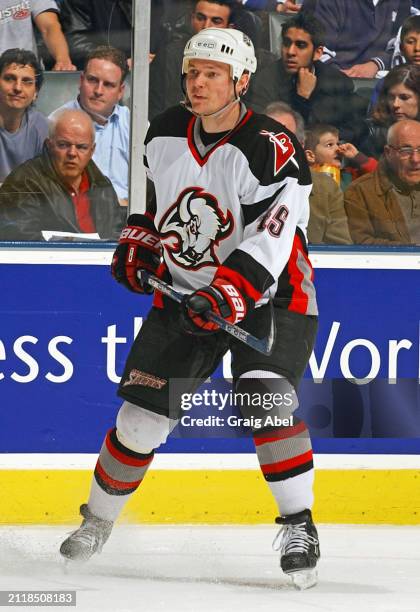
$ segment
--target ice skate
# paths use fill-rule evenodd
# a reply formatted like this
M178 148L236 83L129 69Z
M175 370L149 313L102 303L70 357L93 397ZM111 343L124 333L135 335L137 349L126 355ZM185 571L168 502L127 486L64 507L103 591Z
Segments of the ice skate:
M75 531L61 544L60 551L61 555L68 560L75 561L86 561L95 553L100 553L111 532L114 522L101 519L95 516L90 512L87 503L80 506L80 513L83 517L83 521L80 527Z
M314 586L317 582L317 574L316 565L320 555L318 536L316 528L312 520L311 510L305 510L292 515L276 518L276 523L283 526L273 542L273 550L280 550L280 564L282 571L290 576L295 587L302 590ZM281 535L281 541L278 546L278 543Z

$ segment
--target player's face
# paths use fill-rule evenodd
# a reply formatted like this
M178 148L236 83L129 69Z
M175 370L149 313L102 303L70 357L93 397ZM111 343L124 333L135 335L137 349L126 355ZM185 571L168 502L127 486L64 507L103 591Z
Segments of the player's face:
M190 60L186 79L187 94L191 104L193 111L201 115L208 115L218 111L234 99L234 92L233 83L230 74L230 67L226 64L218 62L205 60Z
M92 139L92 133L87 123L79 122L72 122L68 125L63 121L57 124L54 137L48 140L48 147L56 172L64 182L70 184L80 177L92 157L94 150L94 143Z
M319 47L315 48L311 38L310 34L299 28L289 28L282 39L281 54L284 67L287 73L292 74L297 73L300 68L311 68L314 61L319 60L323 52L323 47Z
M230 15L231 11L229 7L215 3L213 3L204 0L197 2L196 6L191 18L192 28L195 34L202 30L209 27L218 28L227 28L229 25Z
M122 98L124 91L124 85L121 83L122 73L120 68L112 62L102 59L95 58L88 62L85 72L81 74L80 87L80 98L81 106L97 120L103 117L105 122L112 113L115 106Z
M398 84L391 88L390 89L387 96L387 102L390 113L396 122L404 119L417 119L419 112L418 96L414 92L403 84Z
M3 69L0 75L0 109L8 110L24 110L30 106L36 96L36 88L35 71L31 66L25 65L21 65L13 63Z
M321 136L319 142L315 148L315 163L320 164L325 164L337 167L340 167L341 161L338 153L339 143L338 137L335 134L327 132Z
M407 63L420 65L420 32L410 31L404 38L401 44L401 51L407 62Z
M385 155L388 163L398 178L403 182L409 185L420 185L420 123L414 123L407 128L395 135L389 145L385 145Z

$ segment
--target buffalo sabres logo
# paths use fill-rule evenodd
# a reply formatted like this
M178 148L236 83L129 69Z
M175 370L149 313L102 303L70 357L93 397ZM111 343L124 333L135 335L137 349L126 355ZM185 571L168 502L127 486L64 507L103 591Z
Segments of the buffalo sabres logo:
M282 132L278 133L270 132L261 129L260 134L269 138L269 140L274 146L274 175L275 177L290 159L297 167L299 167L294 157L296 150L290 138L286 133Z
M231 212L227 211L226 216L219 206L216 198L199 187L191 187L184 190L162 218L159 225L159 231L162 243L171 260L183 268L196 269L209 265L219 265L220 263L215 253L215 248L220 242L231 234L234 224Z

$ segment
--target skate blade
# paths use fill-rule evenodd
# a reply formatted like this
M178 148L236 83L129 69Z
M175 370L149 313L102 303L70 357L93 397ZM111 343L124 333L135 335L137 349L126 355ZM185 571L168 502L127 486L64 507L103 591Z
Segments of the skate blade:
M289 574L293 583L294 587L298 590L305 590L314 586L317 584L318 576L317 571L314 567L314 569L303 570L294 572Z

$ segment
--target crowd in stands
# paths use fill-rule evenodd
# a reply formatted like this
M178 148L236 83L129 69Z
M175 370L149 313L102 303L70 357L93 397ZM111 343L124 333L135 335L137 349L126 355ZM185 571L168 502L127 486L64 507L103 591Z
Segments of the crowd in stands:
M185 98L180 75L184 47L191 35L207 27L240 28L255 44L258 67L243 100L246 105L279 121L279 129L294 131L305 152L313 180L308 233L309 244L420 245L420 0L197 0L156 0L152 2L149 65L149 120ZM130 109L122 102L132 60L132 0L0 0L0 240L47 240L49 234L92 235L105 240L115 240L126 218L129 196ZM36 104L47 71L80 71L78 93L46 115ZM281 33L274 45L269 34L275 25Z

